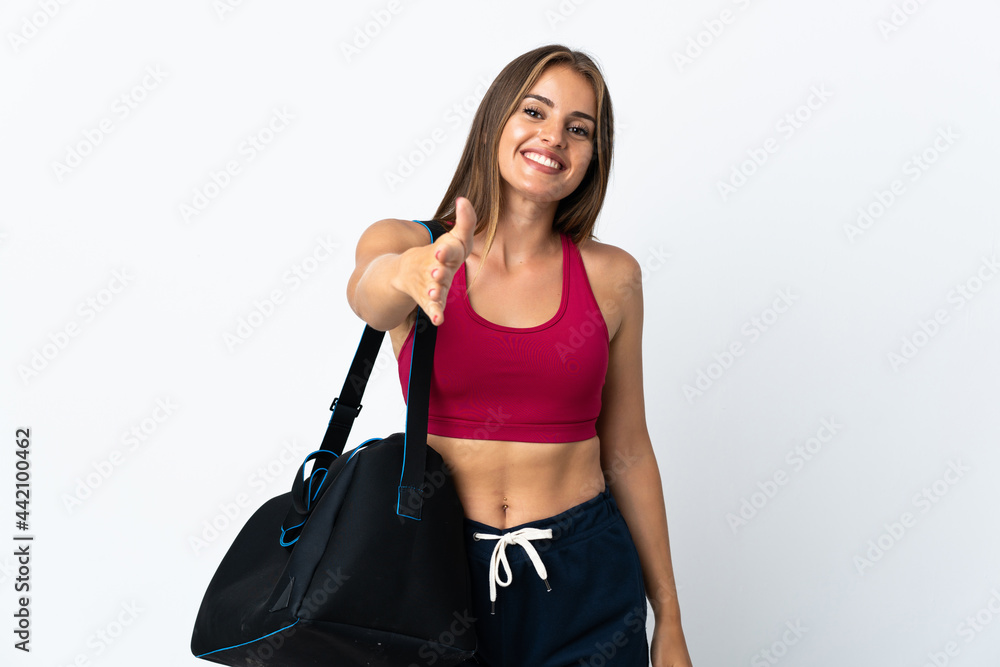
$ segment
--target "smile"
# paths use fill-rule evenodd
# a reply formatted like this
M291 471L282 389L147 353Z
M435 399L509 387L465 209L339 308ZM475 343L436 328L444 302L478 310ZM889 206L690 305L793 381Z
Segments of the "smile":
M562 170L564 167L559 163L551 159L537 153L530 151L523 152L524 157L532 161L555 170Z

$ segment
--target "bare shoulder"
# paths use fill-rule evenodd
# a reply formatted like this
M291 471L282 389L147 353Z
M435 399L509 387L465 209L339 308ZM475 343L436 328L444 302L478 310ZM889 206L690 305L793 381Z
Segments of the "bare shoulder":
M641 267L638 261L627 251L617 246L592 239L586 239L578 245L588 278L607 325L610 337L614 338L626 315L637 308L641 310L641 299L632 298L641 295Z
M614 290L614 283L623 283L630 285L637 280L641 283L642 268L634 256L625 249L609 243L602 243L594 239L586 239L578 245L584 266L587 270L587 275L592 285L611 283L613 291L621 293L622 289Z
M348 289L353 291L353 286L374 259L382 255L391 254L401 254L412 248L427 245L432 242L430 232L423 224L410 220L387 218L372 223L362 232L358 240L355 253L356 268Z

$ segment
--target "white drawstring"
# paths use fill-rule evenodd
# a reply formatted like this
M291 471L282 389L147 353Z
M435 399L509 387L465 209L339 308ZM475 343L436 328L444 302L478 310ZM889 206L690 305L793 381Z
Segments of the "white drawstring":
M512 581L512 572L505 551L507 545L518 544L525 550L546 587L547 591L552 591L547 579L547 571L538 553L529 540L536 539L550 539L553 533L552 529L541 529L528 527L500 535L477 532L473 534L473 539L491 539L498 540L490 559L490 588L491 614L495 612L495 602L497 595L496 584L505 587L509 586ZM505 579L500 578L500 564L505 572Z

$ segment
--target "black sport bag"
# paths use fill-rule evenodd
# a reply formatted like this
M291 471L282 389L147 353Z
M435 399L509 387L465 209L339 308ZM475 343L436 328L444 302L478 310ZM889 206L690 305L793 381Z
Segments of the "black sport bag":
M346 381L331 408L333 413L320 449L307 456L293 482L292 490L268 501L250 517L222 561L206 591L195 624L190 647L195 656L217 663L258 667L455 665L471 657L476 647L463 530L463 511L451 478L439 454L426 444L430 381L437 330L418 307L408 389L406 432L367 440L342 457L345 445L385 333L366 326ZM445 229L434 220L427 224L435 240Z

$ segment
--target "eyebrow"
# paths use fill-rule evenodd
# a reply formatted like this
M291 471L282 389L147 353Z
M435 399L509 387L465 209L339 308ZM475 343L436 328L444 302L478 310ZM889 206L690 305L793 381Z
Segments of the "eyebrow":
M533 98L538 100L550 107L555 107L554 103L549 99L543 96L536 94L530 93L525 96L527 98ZM574 111L569 113L569 117L577 117L586 119L592 122L596 125L596 120L590 115L580 111Z

